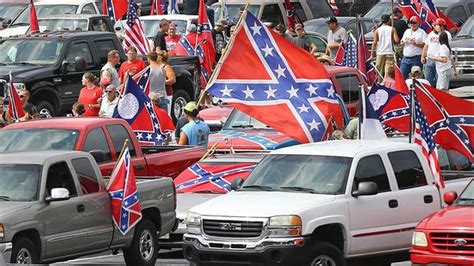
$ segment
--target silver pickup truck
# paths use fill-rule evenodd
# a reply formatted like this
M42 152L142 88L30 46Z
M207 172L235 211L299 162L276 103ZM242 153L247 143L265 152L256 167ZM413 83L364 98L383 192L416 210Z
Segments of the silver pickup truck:
M83 152L71 151L42 151L40 152L16 152L0 154L0 266L2 262L23 263L44 263L63 260L108 250L122 249L125 260L128 265L154 265L158 254L158 240L160 235L165 235L172 231L176 225L176 196L172 179L158 177L152 180L141 181L137 176L138 192L144 218L124 236L115 227L112 220L110 198L98 167L92 155Z

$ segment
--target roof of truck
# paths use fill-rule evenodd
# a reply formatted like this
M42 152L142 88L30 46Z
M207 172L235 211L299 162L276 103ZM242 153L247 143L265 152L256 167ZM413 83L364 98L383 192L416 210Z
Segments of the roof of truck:
M14 39L16 38L21 39L32 38L30 39L36 38L40 38L61 39L66 39L76 37L102 36L106 35L115 36L116 36L115 33L110 32L92 31L56 31L58 32L53 32L34 34L29 34L9 37L8 39Z
M273 151L271 154L280 154L303 155L323 155L328 156L349 157L353 157L360 152L373 151L379 151L390 150L394 148L400 149L401 148L411 149L415 146L413 144L384 140L337 140L335 141L325 141L321 142L298 145Z
M44 151L30 151L8 152L4 152L0 153L0 164L43 164L49 160L56 158L60 158L64 159L65 156L82 154L84 155L88 153L76 151L50 150L46 150L48 151L42 150Z
M89 117L73 118L67 118L63 117L61 118L39 119L26 122L16 123L11 124L3 128L2 130L8 130L30 128L49 128L68 129L81 130L89 126L99 126L107 124L122 124L126 121L122 119L100 118L95 117L87 118Z

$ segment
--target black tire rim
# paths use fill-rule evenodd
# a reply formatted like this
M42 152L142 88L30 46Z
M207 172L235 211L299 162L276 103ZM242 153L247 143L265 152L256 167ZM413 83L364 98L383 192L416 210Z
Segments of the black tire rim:
M175 103L173 109L176 119L179 119L182 115L182 108L187 104L187 100L183 97L179 97L175 99Z
M139 248L140 254L143 260L148 261L153 257L155 248L154 249L153 237L150 231L146 230L145 230L141 233L140 237Z
M18 264L33 264L31 254L29 250L25 248L21 248L17 255L16 262Z
M334 259L327 255L319 255L312 261L311 266L337 266L336 261L335 263Z

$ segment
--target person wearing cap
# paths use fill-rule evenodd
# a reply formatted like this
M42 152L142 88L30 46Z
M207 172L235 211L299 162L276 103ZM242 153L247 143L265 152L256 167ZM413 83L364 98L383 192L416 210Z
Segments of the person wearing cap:
M215 27L212 31L213 38L215 46L216 56L216 60L219 60L226 45L226 38L225 33L224 31L227 24L227 22L226 21L221 19L215 23Z
M183 109L184 116L188 121L188 123L182 127L178 143L178 145L193 145L206 147L207 149L210 130L207 124L202 120L197 117L199 113L198 106L196 102L188 102Z
M422 66L421 57L424 45L424 41L427 35L424 30L419 27L419 20L417 16L412 16L409 21L410 28L405 31L401 40L400 43L403 47L403 57L400 64L400 69L405 79L407 79L410 72L413 66Z
M348 37L346 30L342 27L340 27L336 18L335 17L331 17L328 21L325 22L327 23L329 30L327 36L327 42L328 42L326 50L326 54L330 55L333 59L334 58L338 49L343 43L347 41L347 35Z
M166 43L165 38L167 36L169 29L170 21L169 21L166 19L162 19L161 21L160 19L159 28L160 28L158 32L155 36L153 40L154 45L154 49L155 51L159 50L163 50L167 51Z
M454 64L452 62L452 51L449 42L447 31L443 31L439 33L439 42L440 46L435 56L428 56L429 59L435 61L437 77L436 88L442 90L449 90L449 85L451 78L452 68L454 69L454 73L456 73Z
M171 24L169 25L168 36L165 37L165 39L167 50L170 56L176 55L176 48L179 41L181 37L181 35L177 34L176 31L176 26L175 24Z
M382 76L379 75L377 78L377 82L380 83L382 82L384 75L386 71L389 67L394 65L395 61L395 53L393 48L394 44L399 42L399 39L395 29L387 24L390 22L390 16L385 14L381 18L382 24L374 31L374 38L371 51L371 58L374 58L376 54L376 67L378 71Z
M396 6L393 10L393 25L392 25L395 29L398 37L401 38L404 34L408 27L407 23L403 20L403 14L399 8L397 7Z
M424 42L425 44L422 52L421 61L424 65L423 69L425 78L428 80L431 86L435 87L437 78L436 66L436 62L429 57L435 57L440 49L439 34L441 32L446 32L448 38L448 42L451 43L451 35L449 31L446 31L447 26L445 20L441 18L437 18L434 23L434 29L427 36Z
M299 23L295 25L296 36L297 37L293 38L293 43L299 47L308 51L311 53L315 52L317 50L315 45L311 43L310 39L306 36L304 29L302 24Z
M406 83L409 89L412 85L413 87L413 79L415 79L420 82L429 85L429 82L425 79L424 79L422 75L422 71L420 66L414 66L411 68L411 72L409 74L408 78L406 79Z

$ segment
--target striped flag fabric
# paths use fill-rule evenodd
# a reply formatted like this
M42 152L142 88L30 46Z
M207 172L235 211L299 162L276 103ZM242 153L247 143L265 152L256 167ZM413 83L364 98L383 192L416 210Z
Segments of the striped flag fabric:
M336 2L335 0L327 0L327 1L331 8L333 12L333 13L335 16L339 16L340 12L339 8L337 7Z
M150 15L164 15L165 6L163 2L163 0L153 0L153 3L152 3Z
M25 115L21 101L18 93L13 83L13 81L11 73L9 75L10 80L8 88L9 92L9 99L8 112L13 120L17 120L24 116Z
M127 16L127 20L125 28L124 35L123 46L125 50L133 46L137 48L138 52L143 55L146 55L151 49L147 38L144 32L143 27L138 16L136 8L133 4L133 0L129 1Z
M127 12L127 0L103 0L103 9L104 15L107 15L111 20L113 24L114 24L124 16Z
M215 61L216 55L215 47L212 35L212 27L209 19L207 15L207 9L204 0L200 0L199 6L198 19L197 31L198 37L198 43L196 47L196 53L199 57L202 70L201 71L201 87L205 88L213 70L213 66Z
M289 25L289 29L293 31L295 29L295 25L297 24L301 24L303 23L301 19L298 15L294 7L293 3L290 2L290 0L285 0L284 2L284 6L286 11Z

